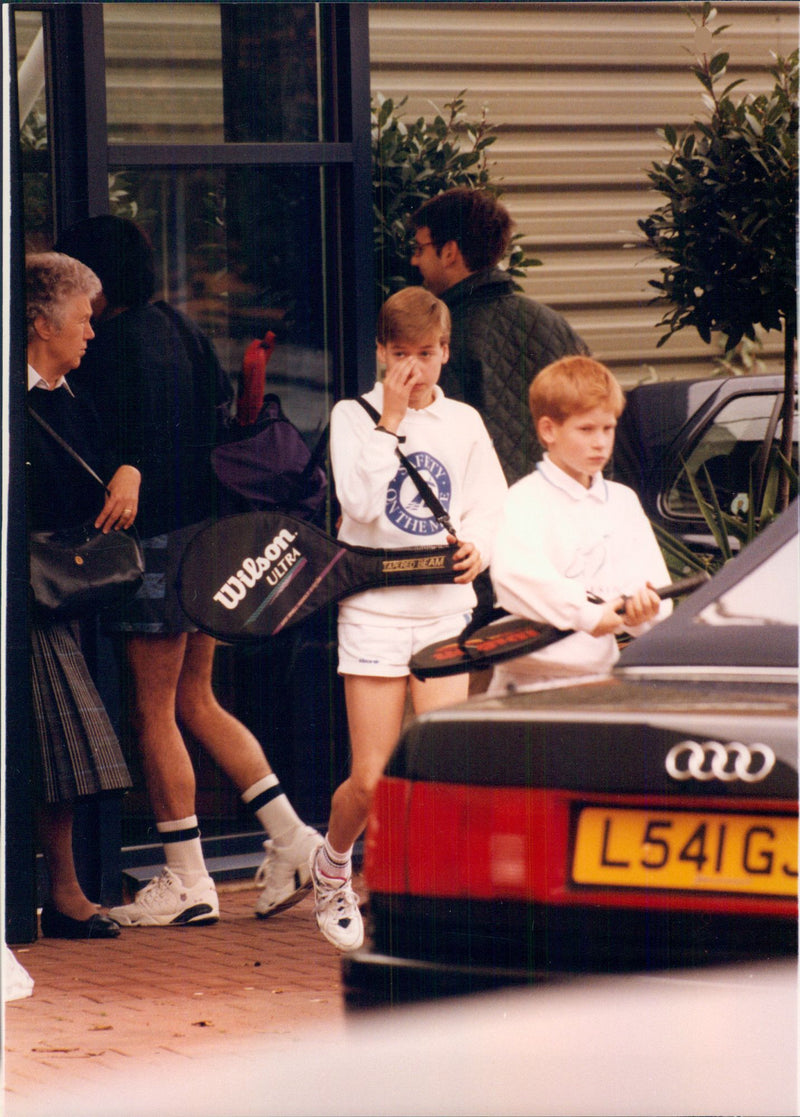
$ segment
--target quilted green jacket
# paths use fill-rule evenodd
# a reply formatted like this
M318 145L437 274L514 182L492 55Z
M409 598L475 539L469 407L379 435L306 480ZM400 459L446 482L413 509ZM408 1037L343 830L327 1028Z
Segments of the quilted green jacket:
M565 355L588 354L587 346L558 312L515 291L514 279L497 267L474 273L449 289L441 297L451 311L452 329L449 361L442 371L441 386L447 396L469 403L480 412L492 438L509 484L530 472L541 453L533 428L528 407L528 390L531 380L542 368Z

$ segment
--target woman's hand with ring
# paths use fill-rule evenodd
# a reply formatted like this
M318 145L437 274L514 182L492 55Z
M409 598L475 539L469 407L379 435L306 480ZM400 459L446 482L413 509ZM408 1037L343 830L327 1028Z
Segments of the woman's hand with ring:
M102 510L94 525L105 533L113 530L118 530L132 526L137 513L139 488L142 476L134 466L122 465L108 482L106 499Z

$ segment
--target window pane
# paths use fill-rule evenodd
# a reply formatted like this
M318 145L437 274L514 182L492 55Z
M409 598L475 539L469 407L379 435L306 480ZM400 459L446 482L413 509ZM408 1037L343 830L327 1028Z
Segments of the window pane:
M232 4L104 3L108 143L308 142L321 139L318 70L317 4Z
M106 88L109 143L210 143L223 141L223 113L220 16L218 4L106 3L103 8L106 67Z
M120 216L133 217L151 238L156 253L163 297L194 319L213 341L223 365L235 381L248 343L272 330L278 340L267 370L267 391L278 392L286 412L313 445L316 433L325 425L330 405L331 375L325 326L322 174L317 167L219 167L134 170L113 170L112 207Z
M243 142L311 142L322 139L319 113L317 4L237 4L222 4L223 47L225 86L225 140Z
M48 126L46 107L44 51L42 19L38 12L15 12L21 158L23 185L25 239L27 251L49 249L53 239L53 219L50 184Z
M685 470L680 470L667 495L667 509L672 515L696 516L700 513L687 476L691 475L702 492L709 496L708 484L710 480L723 511L735 513L747 512L752 470L754 476L765 435L776 400L774 394L735 396L719 411L689 456ZM773 442L775 448L779 448L782 426L779 420Z

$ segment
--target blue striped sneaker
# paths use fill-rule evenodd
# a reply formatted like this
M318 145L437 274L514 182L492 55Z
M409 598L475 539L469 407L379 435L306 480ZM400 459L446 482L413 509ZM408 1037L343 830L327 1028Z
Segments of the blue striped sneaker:
M263 889L255 904L255 915L263 920L300 902L311 887L309 857L323 842L322 835L311 827L305 826L296 831L291 843L279 846L274 840L268 839L263 843L266 855L255 876L255 884Z
M132 903L110 909L109 916L125 927L150 926L196 925L216 922L219 918L219 906L217 893L212 877L205 877L189 889L168 867L164 867L160 875L154 878L138 892Z

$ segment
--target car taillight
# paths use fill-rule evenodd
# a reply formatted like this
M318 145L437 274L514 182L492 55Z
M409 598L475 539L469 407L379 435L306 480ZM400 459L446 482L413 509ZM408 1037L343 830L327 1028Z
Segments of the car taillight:
M407 817L413 784L407 780L385 777L379 783L374 800L365 836L364 851L364 873L370 890L391 893L401 893L407 891L407 873L406 869L408 846Z
M379 786L368 829L365 850L365 876L370 891L448 897L545 899L565 887L569 830L569 797L523 788L500 788L416 782L386 777Z
M702 910L797 917L797 895L745 895L740 882L730 890L695 884L653 872L650 881L618 879L617 867L638 861L654 869L665 862L665 852L677 835L676 809L691 822L696 812L701 812L701 824L684 850L674 847L675 864L700 862L700 845L719 819L717 839L707 838L709 851L724 830L732 840L735 828L725 813L738 812L756 834L770 834L775 827L765 825L773 815L791 812L791 804L726 798L724 813L719 813L720 804L700 797L682 798L679 808L674 799L524 788L497 788L384 778L379 785L367 832L365 848L365 878L370 892L446 898L502 899L563 904ZM589 852L611 878L585 875L585 865L571 868L578 851L576 835L578 818L598 810L607 820L618 815L650 816L658 820L645 829L651 845L624 846L619 836L602 838ZM796 858L783 875L796 878ZM760 862L749 869L756 874L763 869Z

